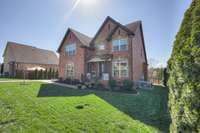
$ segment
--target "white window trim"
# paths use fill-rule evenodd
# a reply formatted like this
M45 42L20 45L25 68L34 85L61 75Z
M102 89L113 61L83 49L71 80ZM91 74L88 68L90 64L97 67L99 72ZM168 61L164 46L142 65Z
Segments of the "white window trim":
M65 48L65 52L67 56L71 56L76 55L76 43L71 43L67 44ZM74 54L73 52L74 50ZM70 49L71 49L71 50L70 51ZM73 54L72 55L72 53L73 53Z
M74 78L75 76L75 68L74 63L68 63L67 65L66 63L65 74L67 78ZM73 68L72 70L69 70L69 66ZM69 71L72 71L70 75L69 76Z
M128 59L121 58L115 59L112 61L112 76L114 77L118 77L114 75L114 66L117 62L118 63L119 67L118 65L119 68L117 69L119 73L118 78L128 78L129 76L129 68ZM122 76L121 71L124 69L121 69L121 65L119 65L121 63L126 63L127 65L127 72L126 76Z
M121 39L116 39L112 40L112 50L113 52L126 51L128 50L128 44L129 46L128 38L119 38ZM122 50L121 47L122 46L123 46L121 43L122 40L126 40L127 42L127 49L126 50ZM114 46L118 46L120 48L118 50L114 50L113 48ZM113 43L115 42L113 41L117 41L117 45Z

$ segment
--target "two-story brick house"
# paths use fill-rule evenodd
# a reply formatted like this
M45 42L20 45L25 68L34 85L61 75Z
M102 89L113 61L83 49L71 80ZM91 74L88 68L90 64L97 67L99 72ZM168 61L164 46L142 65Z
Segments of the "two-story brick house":
M147 80L147 59L146 55L142 25L141 21L137 21L126 25L121 24L110 17L107 17L98 31L95 36L91 38L83 34L72 29L68 29L58 49L58 53L60 54L59 65L59 76L64 79L67 78L73 78L77 79L82 80L86 78L92 79L97 78L100 80L105 80L112 79L121 80L125 79L136 80Z

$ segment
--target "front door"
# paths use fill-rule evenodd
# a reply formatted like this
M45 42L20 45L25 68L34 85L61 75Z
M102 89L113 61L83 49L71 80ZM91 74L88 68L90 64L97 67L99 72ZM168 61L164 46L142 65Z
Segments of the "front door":
M104 72L105 74L105 63L104 62L100 62L99 65L99 76L101 79Z

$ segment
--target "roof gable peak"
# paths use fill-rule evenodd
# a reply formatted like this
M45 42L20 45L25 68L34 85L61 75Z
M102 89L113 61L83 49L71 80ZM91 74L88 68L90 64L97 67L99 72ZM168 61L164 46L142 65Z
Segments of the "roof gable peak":
M116 27L120 27L124 30L130 34L134 35L134 33L129 29L125 26L121 24L109 16L107 16L103 23L95 35L90 44L90 45L94 45L93 44L97 37L101 32L101 31L106 24L110 21L115 24L116 24Z

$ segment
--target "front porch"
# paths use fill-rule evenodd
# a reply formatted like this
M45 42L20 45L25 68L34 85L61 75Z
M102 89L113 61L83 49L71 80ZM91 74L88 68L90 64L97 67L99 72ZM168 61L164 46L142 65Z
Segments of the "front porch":
M112 70L111 72L112 67L111 69L112 64L111 61L111 57L107 55L105 58L105 54L103 57L94 57L90 59L87 63L87 75L86 75L88 80L90 81L93 80L98 80L107 81L111 78L111 74Z

